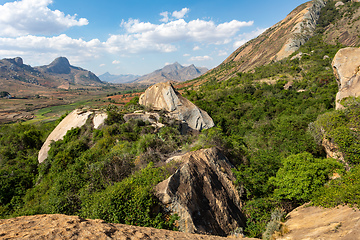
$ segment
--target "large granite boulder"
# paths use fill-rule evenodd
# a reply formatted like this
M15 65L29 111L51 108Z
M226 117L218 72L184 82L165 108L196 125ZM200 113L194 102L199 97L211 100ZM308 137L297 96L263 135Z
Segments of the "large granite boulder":
M48 152L50 149L50 145L53 141L57 141L62 139L66 135L67 131L77 127L82 127L86 122L90 116L93 116L92 122L95 129L99 128L104 122L107 117L107 114L103 112L99 112L94 110L88 110L76 109L66 116L56 127L50 134L44 143L38 154L38 162L41 163L48 157Z
M233 166L221 152L216 148L209 148L187 153L187 154L172 159L182 166L171 176L167 179L160 183L155 188L155 194L170 213L176 214L180 217L179 224L180 231L192 233L198 233L225 236L230 235L230 233L240 227L244 228L246 220L241 210L241 201L237 190L234 184L235 178L232 171Z
M287 215L285 225L288 233L281 237L276 237L276 239L281 240L319 239L333 240L346 239L353 240L360 239L360 212L346 205L333 208L326 208L311 206L309 206L307 204L295 209Z
M141 95L139 99L139 104L151 107L154 110L164 110L168 112L168 116L184 122L192 129L201 131L203 129L207 129L213 127L214 123L211 117L207 113L185 98L181 96L181 94L177 92L171 84L172 83L166 82L168 83L159 83L152 86L147 89L144 94Z
M336 96L336 109L341 109L344 107L340 103L341 100L347 97L356 97L360 96L360 48L351 47L347 47L339 50L336 54L332 62L333 69L339 86L339 90Z

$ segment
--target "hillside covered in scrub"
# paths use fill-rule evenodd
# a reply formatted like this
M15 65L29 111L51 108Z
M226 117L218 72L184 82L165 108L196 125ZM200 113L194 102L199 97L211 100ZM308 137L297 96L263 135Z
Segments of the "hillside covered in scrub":
M246 71L241 70L241 62L223 63L212 71L177 88L180 93L213 119L215 127L198 131L183 131L183 121L171 117L170 111L140 105L138 96L124 106L108 105L102 109L108 116L102 128L94 129L89 119L82 127L69 130L63 139L52 143L46 160L38 165L37 154L46 138L62 119L49 123L4 125L0 127L0 218L8 218L25 215L46 214L58 214L77 215L83 218L100 219L112 223L120 223L140 226L180 230L185 210L193 214L190 219L194 222L193 232L211 234L203 220L204 216L216 218L209 209L196 209L191 203L196 200L196 206L210 206L216 209L220 205L216 201L221 198L226 202L236 206L239 212L229 214L231 219L221 219L224 224L212 225L216 235L272 238L274 231L284 235L287 230L282 228L285 215L305 203L323 207L334 207L343 204L359 209L360 183L360 138L359 133L360 99L353 97L342 100L343 109L335 110L338 83L333 70L332 62L337 52L348 45L359 47L358 38L353 37L358 24L360 2L343 1L343 5L334 6L338 1L325 1L319 13L312 35L286 58L254 66ZM232 198L221 195L207 196L208 202L193 198L198 189L205 188L216 192L216 181L223 182ZM124 119L125 114L158 114L150 119ZM165 181L174 185L166 185L169 190L159 197L155 186ZM211 184L192 187L191 178L195 177ZM184 190L188 209L183 208L182 195L176 195L177 189ZM334 155L330 156L327 148L329 144L341 155L341 159ZM200 162L205 158L211 167L203 169L193 162ZM294 10L296 14L311 3L307 3ZM265 36L261 36L245 45L250 45ZM336 41L334 36L336 31L342 31ZM172 161L189 155L186 160ZM171 200L171 192L179 202ZM209 156L217 156L216 161Z

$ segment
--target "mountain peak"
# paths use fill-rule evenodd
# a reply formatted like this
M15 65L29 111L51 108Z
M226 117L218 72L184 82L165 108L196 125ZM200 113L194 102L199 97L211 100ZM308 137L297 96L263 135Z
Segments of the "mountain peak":
M70 67L71 66L67 58L65 57L59 57L57 58L47 66L47 71L52 73L63 74L69 74L71 70Z

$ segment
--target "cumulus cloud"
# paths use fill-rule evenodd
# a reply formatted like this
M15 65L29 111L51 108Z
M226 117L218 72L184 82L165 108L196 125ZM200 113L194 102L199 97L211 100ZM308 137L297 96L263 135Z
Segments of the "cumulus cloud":
M168 14L170 14L166 11L161 13L160 12L160 16L164 17L163 18L159 20L162 22L168 22L169 20Z
M88 20L84 18L76 19L77 15L69 16L71 15L66 15L62 12L58 10L52 10L47 7L52 3L52 0L22 0L20 1L10 2L0 5L0 36L7 37L15 37L30 34L54 34L59 33L73 26L82 26L88 24Z
M184 57L189 57L191 55L189 54L183 54Z
M81 39L74 39L64 34L52 37L43 37L30 35L13 38L0 38L0 55L6 57L20 56L24 58L31 59L31 62L35 62L40 64L44 64L49 62L60 55L65 56L71 59L73 63L83 62L90 58L94 59L100 57L106 46L96 38L90 41L85 41Z
M98 66L102 67L106 66L106 64L101 64Z
M119 64L122 63L118 60L115 60L111 63L114 64Z
M234 20L216 25L213 21L207 21L198 19L187 22L183 19L174 20L166 23L158 24L154 24L147 22L140 22L139 20L129 19L127 22L123 21L122 25L128 33L125 35L114 35L112 36L132 38L134 41L138 41L143 43L147 42L149 45L154 43L163 44L168 44L184 40L212 44L228 44L236 34L242 27L251 26L253 25L253 21L246 22Z
M178 11L174 11L172 14L172 16L176 18L177 19L185 18L183 17L191 10L187 8L183 8L182 10Z
M199 46L195 46L193 49L193 51L201 50L200 49L200 47Z
M207 56L198 56L192 57L188 60L191 61L200 61L213 60L213 58L210 58L212 57L205 55Z
M171 20L181 19L185 17L185 15L191 10L188 8L184 8L179 11L174 11L172 14L167 11L160 13L160 16L164 17L159 21L167 23L168 22ZM172 17L172 18L169 17L170 13Z

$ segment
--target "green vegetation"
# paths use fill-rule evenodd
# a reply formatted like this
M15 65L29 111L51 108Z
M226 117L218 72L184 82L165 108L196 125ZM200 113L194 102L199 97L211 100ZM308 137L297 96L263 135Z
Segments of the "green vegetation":
M251 72L237 74L237 76L225 81L209 81L197 91L185 91L187 97L197 105L209 113L217 125L229 158L238 168L236 172L237 182L241 191L241 197L245 204L244 209L247 219L247 227L243 230L247 236L260 238L271 218L271 212L280 208L288 212L297 206L311 200L328 180L329 174L335 171L342 172L343 167L334 160L327 160L323 149L313 137L314 133L309 128L319 115L331 111L334 107L337 85L331 67L331 62L336 52L343 46L337 45L328 45L322 41L321 34L312 38L290 57L281 61L257 68ZM301 58L289 59L300 52L304 53ZM293 82L288 90L284 90L284 85L289 82Z
M179 134L179 123L162 115L163 122L166 126L159 130L155 129L150 123L137 120L124 121L123 116L126 112L142 109L137 103L138 98L129 102L126 106L120 109L112 104L107 107L108 117L105 127L100 130L94 130L89 123L82 127L69 130L63 139L53 143L47 160L38 166L37 161L37 154L46 136L58 122L41 125L28 124L24 125L5 126L1 128L0 171L0 217L10 217L24 215L52 213L60 213L72 215L79 215L86 218L100 218L110 222L123 223L144 226L173 229L176 216L169 216L160 206L151 189L158 183L168 177L177 168L172 164L166 164L162 161L170 154L189 142L190 136Z
M280 230L284 214L309 201L316 205L328 207L346 203L359 208L360 184L360 103L359 99L349 99L343 102L346 109L334 111L335 97L338 88L331 66L331 61L338 50L344 46L325 44L320 34L313 37L289 58L256 68L250 72L237 73L230 79L218 82L213 76L196 91L184 88L184 96L209 113L217 126L202 132L198 135L180 135L178 122L167 118L161 111L161 120L166 126L157 130L148 122L132 120L128 122L123 121L124 114L144 107L137 105L138 97L133 98L130 102L119 108L113 105L107 107L108 116L105 126L98 130L91 129L90 124L69 131L63 140L53 143L47 159L43 164L37 165L37 153L45 138L56 123L48 123L43 125L23 124L4 126L0 128L0 218L23 215L53 213L76 214L86 218L99 218L112 222L173 229L173 223L176 218L163 211L158 200L153 195L152 188L175 171L177 166L163 163L167 157L180 149L190 151L213 146L218 146L238 169L234 172L246 219L246 228L234 231L253 237L271 238L272 233ZM317 32L322 33L326 27L341 17L334 7L335 2L331 2L322 10ZM347 166L334 159L328 159L321 144L324 139L337 146ZM218 73L234 68L234 62L219 66ZM38 111L40 115L45 115L50 109ZM301 52L301 57L290 59ZM350 3L355 8L358 3Z

